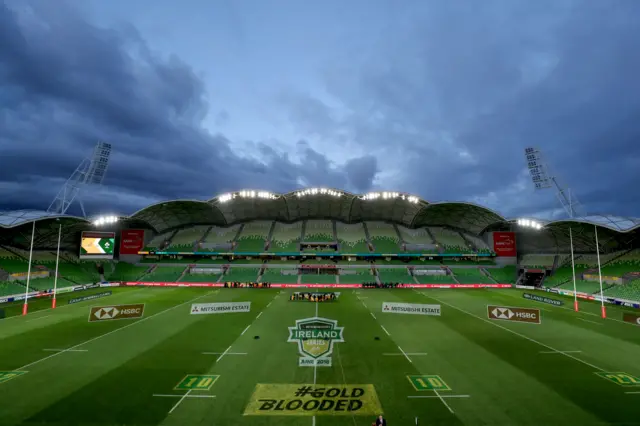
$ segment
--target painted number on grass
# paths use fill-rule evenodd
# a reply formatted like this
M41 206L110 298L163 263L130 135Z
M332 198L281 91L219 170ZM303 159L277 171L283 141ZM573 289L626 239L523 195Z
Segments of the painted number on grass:
M174 389L177 390L208 390L212 387L215 382L219 377L219 375L203 375L189 374L181 381L178 384Z
M27 373L26 371L0 371L0 383L3 383L8 381L14 378Z
M452 390L439 376L435 375L410 375L406 376L414 388L418 391L441 390Z
M622 372L598 372L597 375L615 383L622 386L640 386L640 378L634 376L630 374Z

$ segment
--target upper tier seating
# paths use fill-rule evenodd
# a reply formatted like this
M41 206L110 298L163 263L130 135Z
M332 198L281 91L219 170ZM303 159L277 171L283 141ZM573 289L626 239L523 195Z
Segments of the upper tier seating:
M301 239L302 229L302 222L300 221L289 224L276 222L271 240L270 251L279 252L299 252L299 244Z
M216 244L220 244L231 243L237 234L240 225L235 225L233 226L224 228L222 227L213 226L210 231L206 236L203 242L208 243Z
M193 251L195 243L203 237L209 226L195 226L183 229L182 229L176 233L176 235L172 238L168 251Z
M422 228L411 229L400 225L397 226L403 239L405 243L412 244L425 244L429 245L434 243L433 242L426 228L422 227Z
M163 234L157 235L152 238L145 246L145 250L148 251L158 251L163 248L164 247L162 247L164 243L171 235L171 233L165 233Z
M366 224L370 239L376 253L396 253L401 251L400 240L396 231L393 225L382 222L367 222Z
M337 222L336 225L338 238L340 245L340 251L344 253L370 253L369 247L366 241L366 237L362 223L348 224Z
M537 268L544 269L553 267L555 256L553 255L547 255L531 254L529 255L524 255L520 263L523 267L532 268Z
M265 249L265 245L272 223L271 221L253 221L245 224L237 241L237 245L235 249L236 252L263 252Z
M431 227L430 229L436 240L442 247L446 253L466 253L471 251L468 247L462 236L458 232L444 228L438 227Z
M333 229L333 222L330 220L307 220L305 226L305 231L304 242L333 242L335 241Z

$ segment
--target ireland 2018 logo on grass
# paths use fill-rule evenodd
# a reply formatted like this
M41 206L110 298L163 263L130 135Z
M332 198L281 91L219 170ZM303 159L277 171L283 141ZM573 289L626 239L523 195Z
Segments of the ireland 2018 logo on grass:
M338 327L337 321L318 317L296 320L295 327L289 327L289 335L288 342L297 343L300 356L299 366L332 366L331 357L334 343L344 342L343 335L344 327Z

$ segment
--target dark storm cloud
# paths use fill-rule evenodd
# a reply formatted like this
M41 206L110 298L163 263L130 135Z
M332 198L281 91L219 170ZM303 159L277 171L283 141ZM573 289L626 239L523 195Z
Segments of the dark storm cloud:
M412 23L405 22L402 30L385 32L385 41L349 74L343 68L327 71L327 89L351 114L333 125L347 132L362 146L381 149L388 160L392 156L402 157L399 184L431 200L455 199L488 200L492 207L505 214L529 213L558 207L551 192L546 197L532 196L532 186L521 173L525 166L523 148L533 145L542 149L558 175L575 190L589 211L640 216L640 198L636 189L640 178L640 39L640 1L510 1L422 2L412 10ZM309 129L309 113L299 117L300 111L323 109L313 99L306 110L297 101L292 119ZM318 121L320 128L333 113L326 105Z
M154 53L134 28L108 29L95 27L59 2L54 5L39 2L35 8L19 2L14 10L3 2L0 6L0 208L46 208L64 181L90 152L97 140L113 143L113 152L104 190L87 195L87 201L95 211L104 206L129 212L156 200L178 198L207 198L222 192L250 187L278 191L290 191L304 181L341 187L371 185L361 178L354 180L320 153L309 149L303 152L302 160L308 164L282 159L282 154L273 151L272 156L256 159L239 156L232 148L234 143L221 134L211 134L200 125L208 111L204 84L188 66L175 57L164 58ZM228 112L220 111L214 121L223 124L229 120ZM111 202L99 199L100 194L111 197Z

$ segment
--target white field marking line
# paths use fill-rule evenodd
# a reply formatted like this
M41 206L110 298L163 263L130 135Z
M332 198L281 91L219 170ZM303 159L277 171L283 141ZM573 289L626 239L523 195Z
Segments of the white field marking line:
M216 363L218 362L230 351L231 347L230 345L221 355L217 358Z
M409 395L411 396L407 396L407 398L419 398L417 399L426 398L454 398L469 398L472 396L468 395L440 395L436 396L432 395Z
M187 397L192 398L216 398L216 396L214 395L188 395L163 394L154 394L151 396L156 397L164 397L183 398Z
M181 397L177 403L173 406L169 412L170 415L179 405L180 405L182 401L190 395L191 391L190 389L188 392L181 396Z
M249 329L254 322L261 316L262 312L262 310L255 319L241 332L240 336L244 335ZM231 345L220 357L216 362L217 362L231 349ZM279 294L276 294L270 303L276 298Z
M625 392L625 394L640 394L640 391L633 391L631 392Z
M404 350L398 345L397 346L398 348L405 357L410 363L414 363L412 361Z
M380 324L381 327L385 332L389 337L390 335L390 334L382 324Z
M202 352L203 355L220 355L224 354L228 356L231 355L247 355L247 353L245 352L226 352L228 353L221 352L223 353L217 352Z
M66 352L107 336L130 327L148 320L162 314L177 308L188 304L207 296L218 293L219 289L214 291L207 293L190 300L166 309L132 323L131 323L90 339L69 348L65 351ZM25 369L48 359L58 356L64 352L58 352L30 363L19 368L17 370Z
M55 309L56 311L63 308L68 307L81 307L85 302L94 301L95 303L95 299L92 299L80 302L74 304L70 304L58 306ZM143 289L138 289L127 292L118 293L117 295L121 295L132 294L142 290L147 290L147 288L141 288ZM53 309L54 308L46 308L44 309L40 309L32 313L27 315L27 317L31 315L35 315L41 312L45 312ZM13 316L7 317L3 319L0 319L0 321L8 320L18 318L24 318L24 315L15 315ZM38 319L44 318L45 316L37 318L35 318L24 322L34 321ZM46 316L53 315L51 314Z
M88 352L88 350L84 349L43 349L43 351L56 352Z
M377 319L373 312L370 312L371 316L375 319L377 320Z
M555 354L572 353L582 353L582 351L578 350L571 350L569 351L541 351L538 353L543 354Z
M364 301L361 300L362 303L364 307L368 309L368 308Z
M267 309L271 304L273 302L270 301L266 306Z
M48 314L50 315L47 315L33 319L25 321L27 322L27 323L35 321L46 318L52 316L52 314Z
M601 323L589 320L582 318L576 318L579 320L590 323L598 325L604 325Z
M604 369L596 366L588 362L574 356L570 354L561 352L550 346L540 342L534 339L503 326L495 322L490 321L448 303L440 300L432 296L428 296L424 293L420 293L425 296L437 301L442 304L446 305L466 314L476 318L484 322L492 325L499 328L544 347L555 352L559 352L563 355L599 371L607 371Z
M383 353L383 356L405 356L405 353ZM406 355L411 356L425 356L429 354L425 353L411 353L407 352Z
M434 392L435 394L441 401L452 414L455 414L453 410L451 408L447 403L443 397L443 396L440 395L437 390L434 389Z

